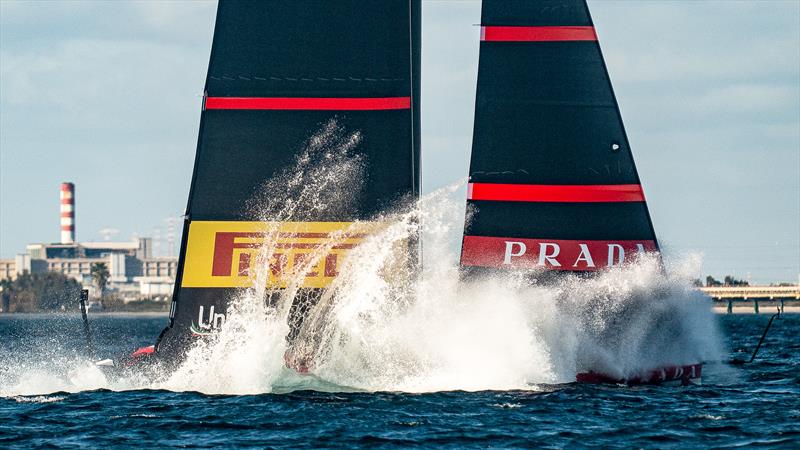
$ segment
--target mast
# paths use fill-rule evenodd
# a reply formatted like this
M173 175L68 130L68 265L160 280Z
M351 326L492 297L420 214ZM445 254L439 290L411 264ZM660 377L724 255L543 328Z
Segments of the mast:
M198 331L209 330L224 322L227 304L238 289L251 287L259 250L266 238L265 219L280 237L281 252L270 261L286 271L303 262L303 249L320 245L318 240L347 228L354 221L367 220L401 200L419 195L419 154L420 0L384 0L380 2L307 0L219 0L205 91L195 161L184 226L169 325L159 339L159 352L181 351ZM362 170L347 188L359 194L338 208L305 211L297 217L270 216L253 209L252 200L263 194L264 186L293 168L312 137L331 122L338 128L361 135L351 153L360 160ZM333 250L303 282L304 290L323 289L336 276L335 259L345 251ZM347 245L358 244L355 237Z
M472 216L465 226L460 265L472 271L518 268L540 268L565 271L592 271L628 262L641 252L658 251L658 245L626 133L588 9L584 0L483 0L480 55L474 127L467 200Z

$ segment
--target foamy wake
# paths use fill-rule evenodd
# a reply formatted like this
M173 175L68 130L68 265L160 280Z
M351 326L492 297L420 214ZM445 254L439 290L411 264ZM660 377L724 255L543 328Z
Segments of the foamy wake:
M709 303L690 288L689 273L695 273L696 259L690 258L665 273L654 258L641 258L636 264L613 269L591 278L566 277L556 284L536 285L519 273L466 282L460 278L457 263L464 216L463 199L455 194L457 185L430 194L405 210L378 218L383 226L350 253L328 293L309 313L295 345L300 353L313 356L313 377L298 375L284 366L289 305L300 295L296 279L289 289L278 292L281 300L269 306L263 300L270 291L263 285L241 291L231 302L223 330L189 350L185 364L156 382L145 380L108 380L89 361L27 361L24 354L0 357L8 372L0 374L0 396L41 395L54 392L104 388L117 390L147 388L232 394L247 394L301 389L391 391L409 391L537 389L538 385L573 382L577 372L592 369L623 377L666 364L681 364L722 360L721 339ZM329 123L322 136L332 136L341 144L323 145L313 139L310 143L330 154L330 147L358 145L358 135L346 135ZM416 270L403 249L419 234L424 250L422 269ZM317 207L320 190L292 192L300 201L291 202L293 210ZM339 157L334 168L345 174L357 174L363 162ZM303 168L332 189L341 189L331 172ZM277 214L281 220L298 219L294 214ZM308 158L298 161L298 166L310 164Z
M108 380L87 361L27 361L19 354L7 370L24 372L13 385L6 385L0 376L0 396L36 395L104 388L116 389L146 388L240 394L307 389L337 390L346 389L423 392L444 390L537 389L537 385L573 382L577 372L589 368L623 376L666 364L681 364L721 360L721 347L716 321L707 301L689 287L690 260L665 274L654 259L648 259L586 279L568 277L556 285L534 286L520 275L461 282L457 266L457 244L462 228L461 199L453 198L454 187L427 195L414 210L386 218L388 225L354 249L332 288L333 293L313 309L299 338L308 342L315 357L314 377L299 376L284 366L287 308L266 306L257 290L245 290L233 303L223 331L191 348L186 362L163 380L154 383L143 380ZM392 260L398 247L419 231L424 244L424 269L415 277L398 269ZM56 374L54 365L62 367Z

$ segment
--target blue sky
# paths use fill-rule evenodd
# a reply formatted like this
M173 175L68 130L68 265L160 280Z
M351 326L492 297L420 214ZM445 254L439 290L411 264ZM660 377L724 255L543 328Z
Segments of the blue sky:
M590 0L590 5L659 237L666 251L675 256L694 251L704 254L703 274L749 276L755 282L797 281L800 263L800 1L622 1ZM101 228L119 229L118 239L164 232L165 218L180 216L185 205L196 143L200 104L214 22L215 2L24 2L0 1L0 257L11 257L30 242L58 240L58 190L61 180L77 184L77 232L79 240L100 239ZM480 17L479 1L424 1L423 17L423 172L425 192L466 178L471 137Z

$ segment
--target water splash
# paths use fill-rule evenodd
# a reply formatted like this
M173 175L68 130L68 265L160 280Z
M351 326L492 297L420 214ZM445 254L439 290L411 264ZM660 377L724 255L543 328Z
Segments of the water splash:
M692 290L683 265L665 273L654 258L641 258L636 264L608 270L594 277L565 276L555 283L531 284L529 274L516 273L464 281L457 264L465 204L455 185L432 193L409 205L401 206L374 219L379 226L356 222L351 229L333 235L288 281L285 290L269 287L269 259L277 243L266 242L259 254L254 287L240 290L229 303L224 329L191 347L185 363L156 382L143 378L106 381L86 358L55 363L69 369L53 373L54 360L19 363L9 376L0 376L0 396L31 395L102 388L119 390L149 388L211 393L244 394L302 389L430 392L443 390L536 389L543 384L574 382L576 373L590 368L623 377L666 364L685 364L722 359L722 346L715 319L706 300ZM349 133L332 120L310 139L294 168L265 184L248 206L250 213L269 223L325 219L347 209L361 195L358 183L368 162L353 151L362 142L359 133ZM301 280L331 248L352 232L369 227L370 235L348 255L331 287L316 302L310 302L291 349L286 345L292 306L304 301ZM311 360L314 377L303 377L284 366L286 353ZM424 245L423 265L407 251L419 239ZM22 381L20 369L33 375Z
M664 273L656 258L645 258L634 265L607 271L592 279L569 275L555 284L531 285L529 278L518 273L471 281L461 280L454 250L462 232L462 199L452 196L456 186L428 195L407 212L382 217L389 225L356 248L326 297L310 313L300 337L313 348L316 375L335 384L373 390L430 391L460 389L529 389L543 383L573 382L577 372L592 369L623 377L666 364L685 364L721 359L721 343L707 300L693 291L681 272ZM393 250L414 237L421 232L426 262L415 279L412 272L387 276L385 268L392 265Z
M377 218L384 226L351 251L336 280L321 299L309 309L292 349L312 361L314 378L300 376L284 366L289 305L303 293L291 288L279 292L281 300L271 307L265 305L258 287L242 293L221 334L193 349L206 355L178 371L164 388L236 393L302 389L431 392L444 390L535 389L542 384L573 382L577 372L593 369L624 378L658 366L721 360L723 351L715 320L706 299L692 290L684 267L666 274L655 258L641 258L636 264L610 270L591 278L567 276L556 283L532 285L529 277L514 273L465 282L459 272L457 247L463 226L463 200L454 195L457 185L429 194L407 209ZM402 250L419 237L424 243L424 266L414 268Z
M33 403L43 399L46 395L59 392L67 392L71 393L106 388L111 388L107 379L101 371L89 358L75 354L65 356L61 348L57 346L51 346L45 351L39 351L22 355L0 355L0 364L3 368L0 372L0 397L13 397L19 402L31 397Z

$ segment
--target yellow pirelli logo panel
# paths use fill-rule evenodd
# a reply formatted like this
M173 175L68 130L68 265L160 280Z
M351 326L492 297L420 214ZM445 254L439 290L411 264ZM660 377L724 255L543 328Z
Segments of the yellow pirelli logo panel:
M328 286L335 277L347 252L363 240L368 233L377 229L378 223L320 222L236 222L195 221L190 223L182 282L182 287L207 288L213 287L228 288L252 287L257 279L261 279L270 287L285 287L291 280L295 280L302 274L301 287L320 288Z

